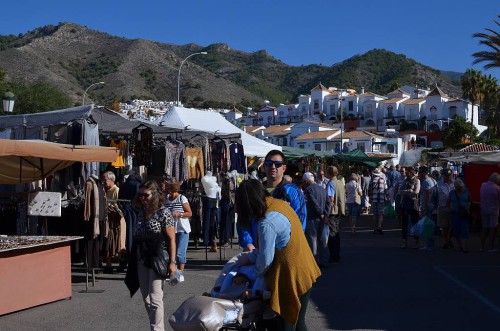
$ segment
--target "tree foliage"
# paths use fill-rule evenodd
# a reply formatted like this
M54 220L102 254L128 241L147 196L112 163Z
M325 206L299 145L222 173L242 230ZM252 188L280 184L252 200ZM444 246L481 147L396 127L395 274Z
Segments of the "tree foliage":
M466 122L464 118L459 116L455 116L451 122L449 128L444 132L443 137L443 141L446 146L453 146L457 144L462 143L464 138L470 138L471 131L475 137L479 131L470 122Z
M0 81L0 94L2 95L8 91L14 93L16 99L14 108L14 112L18 114L35 113L68 108L73 106L71 98L65 93L52 84L45 82L36 82L31 84L19 83L7 83Z
M485 29L489 33L477 33L473 34L473 37L480 38L479 44L487 47L490 51L480 51L472 54L475 58L472 64L476 64L485 62L484 68L487 69L500 67L500 33L491 29ZM494 20L495 24L500 27L500 21ZM500 14L496 16L500 18Z

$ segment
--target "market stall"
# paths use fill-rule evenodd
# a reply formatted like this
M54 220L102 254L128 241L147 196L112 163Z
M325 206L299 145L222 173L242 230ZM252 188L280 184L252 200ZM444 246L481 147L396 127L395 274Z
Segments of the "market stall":
M80 238L72 236L10 236L2 235L0 239L0 298L0 315L54 301L71 297L70 242ZM110 162L118 156L117 148L90 146L81 146L58 144L45 141L16 140L0 139L0 184L28 183L34 181L43 179L57 171L67 167L76 162ZM55 197L48 192L37 192L29 195L28 211L33 215L60 216L60 195ZM49 193L47 195L36 193Z

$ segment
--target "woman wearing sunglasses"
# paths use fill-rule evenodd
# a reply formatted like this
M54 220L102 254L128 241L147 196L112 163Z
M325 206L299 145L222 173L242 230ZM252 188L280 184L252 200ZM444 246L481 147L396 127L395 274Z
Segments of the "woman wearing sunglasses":
M165 199L156 182L150 180L140 186L139 191L133 203L142 210L138 213L137 225L134 233L132 251L125 281L132 295L140 288L140 289L149 318L151 330L164 330L163 279L159 277L151 267L151 258L157 254L158 249L166 249L170 258L168 268L170 274L176 271L176 246L174 220L168 207L164 206Z

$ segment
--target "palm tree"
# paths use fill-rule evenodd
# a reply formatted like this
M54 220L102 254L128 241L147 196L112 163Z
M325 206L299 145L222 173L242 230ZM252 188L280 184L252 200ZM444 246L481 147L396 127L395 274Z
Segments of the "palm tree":
M499 114L497 112L499 102L500 92L498 84L498 80L494 77L490 75L486 76L486 74L483 78L484 85L483 88L483 97L482 108L486 110L488 115L486 122L488 126L488 136L491 137L492 132L496 138L499 134Z
M473 139L474 117L474 105L482 100L483 84L484 81L481 72L473 69L467 69L466 73L462 77L461 83L462 87L463 95L462 97L469 100L472 104L471 125L472 126L470 139L471 143Z
M484 45L488 47L491 51L482 51L474 53L475 61L474 59L473 64L477 64L483 62L488 62L484 65L484 69L496 68L500 67L500 33L495 31L492 29L484 29L491 34L483 33L477 33L473 34L473 38L479 38L483 39L479 43L480 45ZM495 24L500 27L500 21L494 20ZM500 14L496 16L500 18Z

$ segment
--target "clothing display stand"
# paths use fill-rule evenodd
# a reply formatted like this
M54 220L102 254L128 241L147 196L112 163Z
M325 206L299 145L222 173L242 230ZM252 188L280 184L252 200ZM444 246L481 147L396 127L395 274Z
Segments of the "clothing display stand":
M85 245L85 262L86 260L85 267L86 271L84 272L86 273L85 278L86 287L85 290L82 290L78 292L80 293L103 293L104 291L105 290L89 289L89 280L88 261L87 248ZM92 287L95 287L95 268L92 268Z

